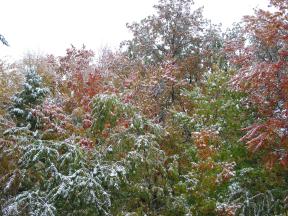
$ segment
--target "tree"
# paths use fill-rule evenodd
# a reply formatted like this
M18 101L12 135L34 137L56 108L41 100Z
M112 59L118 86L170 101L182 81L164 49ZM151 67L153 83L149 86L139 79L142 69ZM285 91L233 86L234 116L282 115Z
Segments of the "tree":
M288 110L288 76L287 74L288 54L287 50L288 46L288 33L287 22L288 3L284 0L271 0L271 5L274 7L273 11L256 10L254 16L246 16L244 19L244 27L242 37L229 43L226 50L233 51L232 58L232 62L239 68L238 72L230 83L236 88L249 94L250 102L258 108L258 118L252 125L244 129L248 133L240 140L247 141L248 148L253 151L264 150L267 164L270 168L276 162L281 163L286 168L288 164L288 126L287 122Z
M102 79L101 75L93 63L94 52L85 48L85 45L80 49L78 49L73 46L67 50L66 55L59 58L59 66L57 71L59 78L59 86L61 94L65 101L65 107L70 113L77 108L81 108L85 112L90 110L89 104L91 99L99 92L104 91L102 83Z
M162 138L166 133L161 126L142 116L135 107L121 101L114 95L98 95L93 102L93 123L92 130L98 141L98 144L101 149L105 149L107 159L117 164L122 164L126 168L125 172L126 181L121 185L120 189L121 193L114 194L112 199L113 213L123 215L131 214L166 215L183 215L190 212L186 201L180 194L176 194L173 187L173 179L168 176L170 166L173 166L166 156L160 145Z
M29 68L26 72L25 76L26 80L23 86L23 90L20 92L15 94L12 98L12 104L10 108L9 107L9 112L12 118L16 119L16 126L21 127L28 126L29 123L32 130L36 129L36 124L37 122L32 113L32 109L43 102L49 91L48 89L42 86L42 79L36 72L33 68Z
M228 186L240 167L247 162L247 152L244 146L237 143L238 140L243 134L240 129L248 123L251 117L251 110L247 109L245 105L245 94L231 90L227 83L233 73L232 71L225 71L218 68L214 68L214 73L206 72L202 83L190 90L186 89L182 90L181 94L186 98L185 110L181 111L173 110L171 121L166 127L171 135L171 141L164 145L167 152L176 152L179 159L179 166L180 178L187 180L182 180L182 187L187 187L186 192L183 193L191 203L191 209L193 209L193 214L208 215L216 215L218 203L222 201L223 196L229 193ZM195 183L191 185L187 179L191 179ZM224 215L230 215L227 210Z
M132 58L136 58L140 59L145 63L153 63L153 64L161 62L165 60L164 58L168 56L172 58L180 59L193 54L198 54L201 41L200 35L205 22L202 16L202 9L200 8L192 12L193 0L160 0L158 5L153 6L156 10L156 15L149 16L138 23L127 24L127 26L133 33L133 39L129 41L125 41L122 45L126 45L128 54Z
M138 106L145 110L145 114L150 111L150 116L156 117L161 122L165 122L168 109L177 106L179 110L184 109L182 99L180 93L180 88L193 88L193 86L201 82L204 72L208 70L213 71L213 65L216 64L224 68L226 62L224 56L221 52L223 44L223 37L218 26L213 25L203 18L202 13L202 7L193 11L194 2L191 0L160 0L158 4L154 6L157 14L149 16L138 23L128 24L127 27L132 31L133 35L132 40L123 42L122 45L126 45L126 54L133 62L141 62L145 69L141 71L131 71L132 75L126 77L128 82L132 76L135 89L130 95L137 94L134 101ZM145 105L138 105L144 103Z

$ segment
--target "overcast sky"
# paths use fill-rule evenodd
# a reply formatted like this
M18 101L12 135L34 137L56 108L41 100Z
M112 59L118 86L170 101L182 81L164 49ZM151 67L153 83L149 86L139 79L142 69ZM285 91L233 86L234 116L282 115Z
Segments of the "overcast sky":
M35 52L40 54L49 53L57 55L63 55L66 49L72 44L78 47L84 44L89 48L96 51L106 46L113 48L117 47L122 40L129 39L131 36L125 25L128 22L138 21L146 16L151 15L154 11L152 6L158 2L157 0L0 0L0 34L4 35L11 47L5 47L0 44L0 56L11 56L15 58L19 58L28 52ZM195 0L195 3L200 6L204 5L204 15L216 23L222 22L224 27L228 27L234 22L239 21L243 15L250 14L253 12L253 8L257 6L262 8L268 5L268 0Z

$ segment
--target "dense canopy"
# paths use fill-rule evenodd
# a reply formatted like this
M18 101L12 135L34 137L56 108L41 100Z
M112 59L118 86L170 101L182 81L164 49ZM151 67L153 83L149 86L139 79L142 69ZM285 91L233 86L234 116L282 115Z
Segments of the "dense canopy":
M0 215L48 215L121 215L125 216L148 215L215 215L223 216L242 215L284 215L288 214L288 49L288 4L286 0L270 0L271 11L255 9L254 15L245 16L241 22L224 31L203 17L202 8L195 8L193 0L159 0L155 14L127 26L133 34L132 40L123 41L118 51L106 49L96 58L95 53L84 46L80 48L72 46L66 50L66 56L47 56L28 55L13 64L0 58ZM8 44L4 37L0 35L1 46Z

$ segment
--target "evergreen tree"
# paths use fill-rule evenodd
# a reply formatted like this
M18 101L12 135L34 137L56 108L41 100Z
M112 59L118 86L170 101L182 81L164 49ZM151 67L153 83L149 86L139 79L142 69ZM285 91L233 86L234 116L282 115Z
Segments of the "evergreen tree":
M33 68L27 70L25 77L27 79L23 85L23 90L20 92L15 94L12 98L13 103L9 110L11 117L15 119L16 125L18 127L24 127L30 125L30 129L33 130L36 128L36 123L37 123L35 118L33 118L32 109L37 105L42 103L49 92L49 90L42 86L42 79Z

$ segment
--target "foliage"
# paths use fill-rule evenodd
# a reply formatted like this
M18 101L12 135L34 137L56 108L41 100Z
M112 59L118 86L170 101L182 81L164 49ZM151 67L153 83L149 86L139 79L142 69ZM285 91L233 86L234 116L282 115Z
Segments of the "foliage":
M124 52L128 59L138 67L127 67L134 69L126 78L124 82L128 84L130 90L128 96L147 116L152 117L165 124L168 111L170 108L181 110L185 109L184 101L180 94L180 88L186 88L190 89L202 82L204 71L213 70L213 63L224 69L227 63L226 56L223 54L222 49L224 42L224 38L219 26L213 25L207 20L203 18L202 12L202 8L195 9L193 0L163 0L154 6L156 13L142 20L138 23L134 23L126 25L133 34L133 39L122 42L122 47L125 47ZM139 64L145 69L139 67ZM129 84L133 80L133 84ZM142 104L147 101L144 105Z
M224 215L230 212L237 215L280 215L284 213L287 209L285 198L287 195L287 191L285 185L285 180L283 175L278 172L273 172L272 174L269 170L259 167L244 167L238 170L232 180L228 187L228 192L226 195L225 202L219 202L217 208L220 215Z
M100 95L94 99L93 114L94 121L92 128L98 136L103 136L103 132L109 131L109 136L105 133L104 139L100 140L101 148L105 148L107 152L107 157L111 160L121 162L126 168L126 181L121 188L122 193L114 197L116 202L112 202L113 206L113 212L121 215L132 214L141 214L145 213L150 215L169 214L183 214L191 212L185 200L181 195L174 194L174 189L172 184L169 180L169 167L172 166L164 152L161 148L159 144L165 132L160 126L141 116L133 106L124 103L118 100L116 96Z
M135 23L126 26L133 32L134 38L130 41L122 43L128 45L128 49L129 55L133 58L137 58L142 60L146 63L153 63L162 62L166 56L170 56L173 58L181 58L199 52L199 46L200 40L199 33L201 32L204 21L202 15L202 9L198 9L192 12L191 10L194 3L190 0L161 0L158 5L154 6L158 14L147 17L139 23Z
M19 146L12 148L9 153L13 154L16 150L20 156L18 160L19 164L17 168L1 178L1 196L7 198L2 207L2 213L5 215L31 215L32 213L36 215L41 215L45 214L50 215L92 215L108 215L111 203L110 198L110 189L116 189L120 181L120 177L123 173L123 168L120 166L115 166L103 163L99 154L95 151L87 152L75 144L75 140L71 138L61 142L38 140L33 138L19 143ZM8 195L12 190L14 195Z
M254 16L246 16L243 21L224 33L218 25L213 25L202 16L202 8L194 10L194 3L190 0L161 0L154 7L157 13L127 27L134 33L132 39L122 43L125 49L115 51L104 49L97 60L93 52L84 46L79 49L73 46L66 50L66 55L57 57L51 55L45 56L27 55L16 64L9 64L1 60L0 69L0 215L183 215L286 215L288 206L287 146L287 3L283 0L271 0L272 11L256 10Z
M16 119L16 125L20 127L29 125L30 123L31 130L34 130L36 126L36 122L35 119L32 114L31 109L35 107L37 105L42 103L45 97L48 93L50 91L46 88L42 88L42 79L36 72L33 68L31 68L26 71L25 77L26 81L23 85L23 90L19 93L15 94L12 99L13 104L12 105L9 110L11 117Z
M247 142L249 149L254 152L259 151L265 152L267 166L270 167L276 162L282 164L285 168L287 164L287 68L287 24L285 20L287 20L287 1L271 1L271 5L275 7L273 12L261 10L257 10L254 16L245 16L243 33L239 40L234 40L227 44L227 51L233 51L232 58L232 63L239 67L239 71L231 81L235 89L238 89L249 94L249 98L251 103L258 108L258 119L245 129L248 133L241 139Z
M234 91L228 87L228 81L232 74L216 68L213 73L207 73L202 84L196 87L192 90L183 89L181 94L187 99L186 104L186 110L181 112L172 111L173 118L171 119L173 127L169 131L174 130L173 137L178 133L182 134L176 142L185 143L177 145L182 149L178 154L179 160L179 164L181 183L182 187L187 188L185 193L190 203L193 214L207 215L211 214L213 215L217 213L217 204L223 195L228 193L228 184L236 174L237 166L247 160L244 146L239 145L238 140L242 134L240 128L249 122L253 112L245 107L245 95ZM166 149L170 152L176 151L174 149ZM173 144L170 148L174 148Z
M21 87L22 80L23 78L21 74L17 71L14 64L10 64L8 63L4 60L0 60L0 115L5 115L8 108L11 104L10 98L17 92L18 92Z

